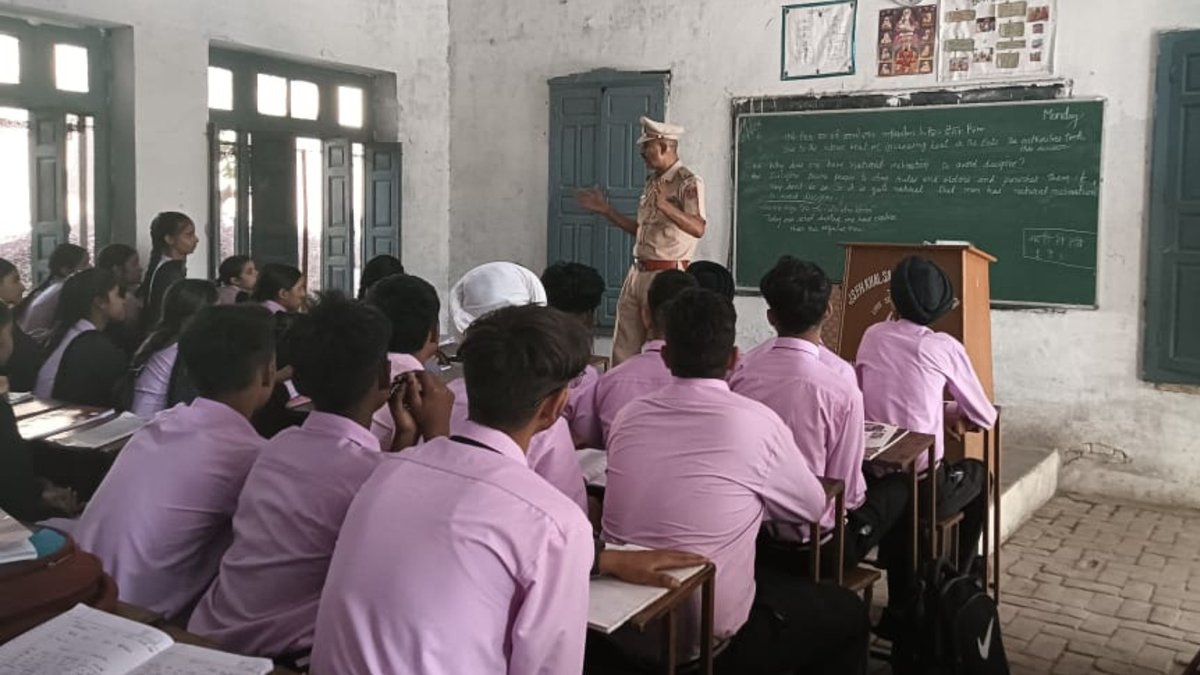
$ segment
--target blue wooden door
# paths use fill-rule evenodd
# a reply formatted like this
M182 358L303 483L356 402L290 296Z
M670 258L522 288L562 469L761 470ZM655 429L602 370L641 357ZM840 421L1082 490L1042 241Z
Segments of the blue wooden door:
M593 73L551 80L551 107L548 236L548 262L575 261L595 267L605 279L606 290L597 318L601 329L611 329L615 322L617 297L632 260L633 238L603 218L582 210L575 201L576 191L596 186L605 192L616 209L634 217L647 172L635 142L640 132L639 120L644 114L662 120L668 79L666 73L624 73L601 71Z
M1148 381L1175 383L1200 383L1200 31L1165 33L1160 41L1156 99L1147 259L1147 288L1143 370Z

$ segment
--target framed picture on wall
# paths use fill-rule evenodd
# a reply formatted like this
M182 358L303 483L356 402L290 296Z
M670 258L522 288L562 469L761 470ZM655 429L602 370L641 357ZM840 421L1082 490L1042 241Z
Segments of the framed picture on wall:
M855 73L855 33L857 0L828 0L820 2L786 5L782 10L781 80L791 80L849 75Z

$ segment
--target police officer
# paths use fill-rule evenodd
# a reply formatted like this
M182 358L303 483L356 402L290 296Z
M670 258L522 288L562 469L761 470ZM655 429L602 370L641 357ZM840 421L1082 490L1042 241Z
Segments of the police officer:
M658 272L670 269L686 269L705 230L704 186L701 178L683 165L678 156L678 141L684 132L684 128L641 117L642 134L637 141L649 172L640 200L635 220L617 211L598 189L581 191L576 197L582 208L601 215L618 227L635 236L634 262L624 282L618 302L613 348L613 366L639 352L645 340L647 330L642 318L642 311L651 281Z

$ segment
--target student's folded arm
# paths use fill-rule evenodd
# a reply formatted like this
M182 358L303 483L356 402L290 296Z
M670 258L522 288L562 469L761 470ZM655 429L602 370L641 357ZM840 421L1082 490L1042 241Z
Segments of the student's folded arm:
M988 398L964 348L957 341L953 341L946 366L947 387L958 406L958 412L980 428L991 428L996 423L997 411Z
M762 497L765 503L768 520L787 522L819 522L823 517L827 503L823 486L807 465L790 434L774 434L776 447L773 456L773 465L766 468Z
M547 675L582 672L588 605L588 575L595 553L588 526L582 521L561 531L547 545L545 553L536 562L538 569L534 583L525 589L525 596L512 622L511 649L508 672Z

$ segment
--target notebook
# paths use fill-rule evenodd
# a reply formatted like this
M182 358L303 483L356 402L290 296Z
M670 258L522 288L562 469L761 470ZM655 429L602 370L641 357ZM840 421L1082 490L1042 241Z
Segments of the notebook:
M37 440L79 427L90 422L114 415L113 409L95 409L61 408L56 410L19 420L18 425L18 431L24 440Z
M36 548L30 540L32 533L18 521L2 510L0 510L0 564L37 558Z
M871 461L900 441L908 432L896 426L884 423L867 421L865 425L866 442L865 453L865 461Z
M53 439L57 443L63 445L82 448L101 448L130 437L147 424L150 420L130 413L125 412L101 424L83 429L68 432Z
M640 612L670 592L670 589L633 584L606 576L600 576L590 579L588 622L589 629L611 634ZM702 571L702 565L667 571L670 575L683 582ZM648 550L643 547L628 545L619 545L607 544L606 550Z
M160 630L79 604L68 611L0 646L0 675L267 675L274 667L269 659L238 656L210 649L175 643L170 636Z

